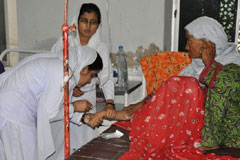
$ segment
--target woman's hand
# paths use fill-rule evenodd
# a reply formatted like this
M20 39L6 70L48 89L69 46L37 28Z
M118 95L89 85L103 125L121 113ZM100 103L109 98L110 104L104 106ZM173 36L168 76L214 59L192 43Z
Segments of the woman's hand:
M84 91L83 93L77 85L73 90L73 96L75 97L79 97L84 94Z
M107 107L104 108L104 111L106 111L106 117L105 118L111 119L115 119L116 115L116 110L112 107L113 106L109 104L105 106Z
M205 65L206 65L213 60L214 60L216 53L216 49L215 44L209 41L206 41L205 39L201 40L203 41L203 43L202 47L200 51L202 54L202 60Z
M141 101L135 104L130 104L130 105L125 107L121 110L126 111L133 113L139 109L145 104L143 103L145 102Z
M84 123L85 123L92 127L92 128L96 128L95 127L100 125L103 121L103 119L106 114L106 113L105 111L102 111L98 112L94 114L90 113L87 113L84 117Z
M89 111L92 107L92 105L89 101L85 100L78 100L72 103L74 107L74 112L82 112Z

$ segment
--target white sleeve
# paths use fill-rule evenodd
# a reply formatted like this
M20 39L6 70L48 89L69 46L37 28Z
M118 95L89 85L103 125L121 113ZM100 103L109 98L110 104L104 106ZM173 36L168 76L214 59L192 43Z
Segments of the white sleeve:
M106 100L110 99L114 100L114 82L112 68L110 64L109 68L110 68L109 70L110 74L109 72L109 77L107 81L106 82L102 84L101 82L101 78L100 81L100 87L101 87L104 94L104 96Z
M39 101L39 105L41 106L43 105L47 107L48 108L46 108L49 119L49 120L54 118L55 119L64 119L64 104L63 106L64 100L64 89L62 88L63 74L62 67L63 69L62 64L60 61L49 61L53 64L49 67L48 66L48 71L46 75L46 86L44 92L40 98ZM70 117L72 117L74 110L73 105L69 105L69 111Z
M98 75L98 76L100 80L100 88L102 88L105 98L106 99L114 99L114 84L113 75L112 66L110 58L110 47L106 45L103 43L101 43L97 50L101 57L103 61L103 68L99 74Z
M59 112L54 116L56 117L54 117L49 121L52 122L57 121L64 120L64 106L62 103L62 108L61 106ZM74 113L74 108L72 104L70 102L69 107L69 116L70 122L73 117Z
M93 106L93 107L90 111L90 113L95 113L96 109L95 110L96 102L96 92L95 90L91 90L93 91L85 92L82 96L78 97L74 97L72 100L72 102L76 101L77 100L84 100L84 99L89 101ZM73 124L74 123L78 125L80 125L83 123L80 121L82 116L84 113L85 112L74 112L70 120Z
M80 125L82 124L81 119L84 113L80 112L74 112L74 113L71 119L70 120L71 122L75 124Z

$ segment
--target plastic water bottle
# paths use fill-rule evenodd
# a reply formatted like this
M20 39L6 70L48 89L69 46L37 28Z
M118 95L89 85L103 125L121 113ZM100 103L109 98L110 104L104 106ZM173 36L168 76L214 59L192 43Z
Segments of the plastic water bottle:
M128 67L127 60L127 56L123 49L123 46L119 46L119 49L116 55L117 68L118 76L118 86L123 89L127 89L128 87L128 74L127 65Z

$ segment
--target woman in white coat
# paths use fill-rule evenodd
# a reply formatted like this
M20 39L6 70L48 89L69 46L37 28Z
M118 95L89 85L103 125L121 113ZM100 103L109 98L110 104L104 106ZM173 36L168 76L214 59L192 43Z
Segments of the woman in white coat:
M48 53L35 55L24 60L14 67L2 74L0 78L0 160L44 160L55 152L55 148L51 132L50 123L51 119L63 119L63 114L64 110L63 103L64 92L63 87L63 68L62 51L55 53ZM103 64L100 56L96 52L96 51L87 47L70 48L69 49L70 56L69 60L70 70L69 86L70 94L70 102L73 89L76 85L82 86L90 82L92 77L94 77L102 68ZM77 102L70 103L69 109L70 117L72 117L74 112L80 112L88 110L91 108L91 103L87 104L84 106L78 104L78 100Z
M77 32L72 32L69 36L69 45L74 47L81 46L87 46L92 48L96 50L100 55L103 60L103 69L99 72L98 77L100 81L100 85L99 85L102 89L107 103L105 109L109 108L108 117L115 117L114 102L114 85L112 69L110 58L110 46L101 41L100 37L101 21L101 14L99 8L95 4L91 3L82 4L81 7L74 16L74 17L70 25L76 24ZM90 127L84 124L82 124L80 120L83 114L84 113L75 113L71 119L70 128L70 146L71 152L85 144L89 141L97 136L97 130ZM96 77L91 82L91 83L81 88L75 88L74 91L76 98L73 99L79 99L89 101L94 107L88 112L93 114L96 113ZM59 122L55 122L52 126L56 132L55 134L54 132L56 145L61 147L63 143L63 135L58 134L63 130L63 123ZM62 38L60 38L54 45L52 48L54 51L62 49ZM63 154L63 147L62 152Z

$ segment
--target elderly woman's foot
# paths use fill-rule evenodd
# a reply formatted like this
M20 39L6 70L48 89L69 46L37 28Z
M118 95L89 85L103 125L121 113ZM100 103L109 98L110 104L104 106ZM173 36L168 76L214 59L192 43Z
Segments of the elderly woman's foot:
M215 149L219 148L219 146L215 146L211 147L200 146L198 149L202 151L202 152Z

